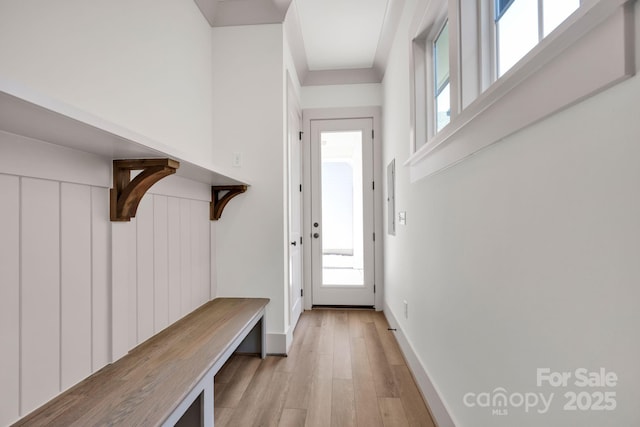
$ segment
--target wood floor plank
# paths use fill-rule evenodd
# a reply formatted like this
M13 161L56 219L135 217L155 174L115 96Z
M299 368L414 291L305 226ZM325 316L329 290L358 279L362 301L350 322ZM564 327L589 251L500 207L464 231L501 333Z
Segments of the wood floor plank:
M391 368L386 358L386 355L374 323L366 323L364 326L365 339L369 361L371 365L376 391L378 397L399 397L399 395Z
M264 395L260 403L261 409L257 418L253 423L254 426L278 426L284 407L288 387L290 383L291 373L275 371L271 379L268 390Z
M304 427L305 423L307 411L300 409L290 409L288 408L283 410L278 426L279 427Z
M287 357L283 358L278 365L277 369L281 371L290 372L294 372L297 363L301 353L301 348L303 344L303 339L307 330L310 326L312 317L308 311L302 313L293 334L293 341Z
M334 369L333 371L334 363L334 355L327 353L322 353L318 355L316 362L316 369L313 376L320 378L330 379L334 378Z
M361 427L378 427L383 425L380 409L377 398L373 379L354 379L354 396L357 425Z
M230 422L234 412L234 408L220 408L216 407L214 410L214 423L216 427L224 427L231 426Z
M380 397L378 400L383 420L383 425L386 427L403 427L408 426L408 421L405 414L401 399L399 398L392 398Z
M260 364L246 390L236 408L230 423L231 426L252 426L256 421L260 420L260 416L263 409L262 405L268 393L275 372L274 368L278 357L274 356L269 356L260 362Z
M288 357L272 357L262 360L248 356L232 356L229 367L225 366L216 378L215 393L216 426L280 426L284 427L319 426L351 426L370 427L391 426L415 426L434 427L427 408L406 364L389 363L399 361L396 349L386 350L391 344L397 346L394 335L386 330L386 320L373 311L329 310L312 310L303 313ZM224 405L235 405L235 408L218 407Z
M349 379L334 378L332 386L331 420L331 427L356 427L356 419L354 389L353 381Z
M214 403L216 407L222 407L233 408L237 407L242 397L253 378L255 373L261 364L261 359L255 356L239 355L234 355L230 360L233 370L233 376L229 376L229 371L226 371L224 376L220 379L227 381L223 382L217 379L219 375L215 376L214 397Z
M242 365L242 361L235 355L230 358L216 374L214 378L214 383L227 383L234 379L233 378L237 369Z
M352 368L353 378L360 380L369 380L373 381L373 375L369 359L366 343L364 338L351 338Z
M315 377L313 380L309 400L309 406L305 423L305 427L326 427L331 424L332 410L332 388L333 380L331 379Z
M344 379L352 379L351 353L350 349L349 326L348 315L346 311L336 313L334 324L333 374L333 378Z
M292 382L289 387L285 404L285 408L296 409L307 409L312 380L317 368L318 349L321 327L312 322L303 335L298 337L304 341L300 348L295 370L295 374L292 378Z
M382 426L382 420L379 409L373 376L369 362L366 344L364 338L352 338L351 343L352 362L356 416L358 426L367 427Z
M398 388L409 426L414 426L435 427L430 414L424 401L409 370L405 365L398 365L392 367Z
M388 330L389 326L383 312L376 312L373 316L374 320L387 360L390 365L405 365L406 363L393 333L394 332Z
M334 352L334 333L335 313L330 310L320 310L319 313L322 313L321 332L319 339L319 345L318 350L319 352L333 354Z
M349 332L350 338L357 338L364 337L363 328L363 323L370 323L370 311L360 310L353 310L348 313L349 323Z

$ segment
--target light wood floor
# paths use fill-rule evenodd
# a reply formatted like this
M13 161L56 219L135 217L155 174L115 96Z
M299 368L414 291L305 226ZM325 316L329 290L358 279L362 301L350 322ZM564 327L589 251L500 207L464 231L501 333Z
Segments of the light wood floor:
M428 411L402 356L392 332L387 330L388 325L382 312L351 310L314 310L303 313L294 334L294 341L288 357L270 356L263 360L256 357L234 355L215 377L215 427L276 426L298 427L303 426L419 426L434 427Z

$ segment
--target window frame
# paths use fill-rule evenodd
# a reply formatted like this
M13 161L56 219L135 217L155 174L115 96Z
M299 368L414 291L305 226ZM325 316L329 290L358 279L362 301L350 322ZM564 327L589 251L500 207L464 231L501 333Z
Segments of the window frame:
M436 123L436 114L435 107L436 103L435 78L435 62L433 45L444 28L448 23L449 39L449 74L450 96L450 123L458 113L459 107L459 77L457 51L452 49L452 45L458 43L458 27L455 17L458 13L454 11L454 16L452 20L452 9L447 0L440 2L430 2L429 5L436 5L428 16L430 24L424 26L417 36L413 38L411 48L411 66L412 74L416 77L410 79L411 111L411 125L410 148L412 154L420 149L439 132L446 128L448 124L438 131Z
M412 182L455 164L479 150L561 109L633 75L635 71L633 0L582 0L580 7L512 67L498 79L495 57L496 41L494 18L494 1L440 0L420 4L414 15L422 17L413 21L409 34L412 48L410 52L411 94L410 155L404 166L409 166ZM425 47L441 27L437 24L448 17L449 21L451 74L451 121L437 135L423 117L431 116L426 110L434 96L424 79L430 79L428 66L424 65L430 54ZM615 57L607 64L598 63L584 54L587 47L599 47L605 40L615 44ZM543 100L545 78L555 79L554 70L564 71L564 86ZM495 124L495 111L507 112L517 110L524 116L513 122ZM594 67L599 69L585 82L567 78L565 74L591 68L584 67ZM470 19L475 25L460 26L461 19ZM566 52L581 54L567 59ZM531 105L531 96L536 97L535 106ZM462 2L469 8L460 9Z
M450 60L448 57L447 72L447 77L442 85L438 86L438 65L437 44L445 29L449 32L448 26L449 22L448 18L445 19L431 44L432 48L432 55L433 59L432 63L433 73L433 79L432 81L434 94L432 102L433 114L432 119L434 123L434 133L438 133L442 129L438 129L438 99L448 84L450 88L451 82ZM451 104L451 91L449 88L449 104ZM448 39L447 41L447 45L451 44L449 34L447 34ZM451 109L450 107L449 116L449 123L451 119Z

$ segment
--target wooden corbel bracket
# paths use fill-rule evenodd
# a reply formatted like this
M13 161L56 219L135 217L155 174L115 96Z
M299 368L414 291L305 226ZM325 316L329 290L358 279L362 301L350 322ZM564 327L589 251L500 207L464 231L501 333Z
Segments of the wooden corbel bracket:
M210 204L210 220L219 220L225 207L230 200L236 196L243 193L247 190L247 185L231 185L229 186L212 186L212 200ZM220 195L224 192L224 195Z
M147 159L113 160L113 187L110 191L110 217L111 221L130 221L131 217L135 217L138 206L142 198L152 185L168 175L174 174L179 167L179 162L168 158L162 159ZM131 170L143 170L132 181L131 179Z

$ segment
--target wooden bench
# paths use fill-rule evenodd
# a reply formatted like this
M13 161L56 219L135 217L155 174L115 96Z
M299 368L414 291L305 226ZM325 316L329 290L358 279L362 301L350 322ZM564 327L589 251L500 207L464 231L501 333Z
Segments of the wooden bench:
M17 422L14 426L151 426L198 425L213 426L213 394L214 376L230 356L238 347L258 343L260 356L265 358L265 308L270 299L256 298L219 298L211 301L133 349L126 356L103 368Z

